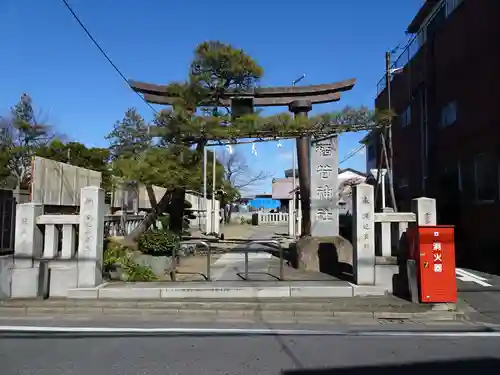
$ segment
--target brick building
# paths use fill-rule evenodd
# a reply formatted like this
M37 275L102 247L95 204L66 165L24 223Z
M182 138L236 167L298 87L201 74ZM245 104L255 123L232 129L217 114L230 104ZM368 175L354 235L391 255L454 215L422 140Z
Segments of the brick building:
M427 0L407 28L412 40L391 67L396 71L391 76L390 93L391 107L397 116L393 122L394 176L396 195L400 210L408 210L412 198L420 196L437 197L439 222L457 225L457 260L483 269L488 265L500 268L500 37L500 0ZM374 168L379 147L377 134L372 132L363 141L367 146L367 168ZM383 77L379 83L375 107L381 109L388 108L388 91Z

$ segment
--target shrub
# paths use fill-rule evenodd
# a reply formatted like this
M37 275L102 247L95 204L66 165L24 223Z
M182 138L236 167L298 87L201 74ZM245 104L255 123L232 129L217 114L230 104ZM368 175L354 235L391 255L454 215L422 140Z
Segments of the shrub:
M141 235L138 242L139 249L142 253L150 255L159 256L171 256L174 248L179 250L180 246L180 237L167 230L152 230Z
M169 223L170 221L169 216L161 216L158 220L160 224L158 229L149 230L140 236L138 242L138 246L140 251L145 254L157 256L171 256L174 248L179 249L180 247L180 237L169 229Z
M120 244L112 242L109 242L106 246L103 256L103 264L104 268L110 270L108 269L112 267L117 264L121 264L123 259L127 254L128 249L124 246Z
M146 266L137 264L129 257L128 260L123 266L127 273L127 281L131 281L135 282L140 281L152 281L157 280L157 278L152 271L151 268Z
M132 251L131 251L126 247L117 243L109 242L106 247L103 256L103 264L105 272L113 271L117 265L126 271L126 281L150 281L158 279L153 273L151 268L137 264L133 259Z

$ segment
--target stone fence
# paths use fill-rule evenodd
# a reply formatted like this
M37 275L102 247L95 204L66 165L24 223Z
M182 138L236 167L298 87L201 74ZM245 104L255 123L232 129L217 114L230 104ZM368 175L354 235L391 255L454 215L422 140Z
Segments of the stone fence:
M259 212L258 215L258 224L261 225L268 225L285 224L288 222L289 214L287 213L279 212L275 213L267 212Z
M7 294L14 298L32 298L37 296L39 288L48 289L52 297L66 297L69 289L80 288L93 288L102 283L102 268L104 239L106 235L118 234L123 216L105 216L104 191L97 187L87 187L82 190L80 197L80 215L43 215L43 207L37 204L29 203L18 205L16 219L15 254L11 265L3 261L4 267L0 271L1 293ZM372 185L360 184L353 188L353 215L352 260L354 281L357 285L380 286L391 291L393 278L398 272L397 256L407 250L401 246L404 233L410 225L436 225L436 203L434 199L426 198L413 199L412 213L374 212L374 189ZM289 217L287 213L262 214L268 224L280 222L289 224ZM142 216L128 216L125 223L125 232L129 232L142 221ZM214 212L218 224L219 212ZM3 270L9 268L8 278ZM50 278L46 275L50 269Z
M80 198L80 213L76 215L44 215L42 205L31 203L19 204L17 208L16 221L16 230L13 263L10 267L10 288L2 288L10 290L10 296L14 298L27 298L36 297L42 282L49 282L48 288L52 297L66 297L68 289L94 287L102 283L102 268L104 239L108 236L123 235L129 233L141 223L146 215L105 215L104 191L100 188L91 186L82 188ZM47 264L47 273L50 268L50 278L43 279L41 263ZM213 215L217 221L215 229L218 228L219 211L214 211Z
M358 285L377 285L392 290L394 276L399 273L398 257L407 251L404 235L410 225L436 225L436 200L431 198L417 198L412 200L412 212L408 213L394 212L388 209L383 212L376 213L374 209L374 187L365 183L353 186L353 235L352 239L353 249L353 262L354 282Z
M43 215L43 205L32 203L21 204L17 206L14 263L11 272L11 298L28 298L37 296L39 288L44 286L39 284L45 282L40 265L42 261L47 261L50 272L50 296L61 297L66 296L67 290L73 288L95 287L102 282L102 270L103 250L105 231L105 216L104 191L97 187L86 187L81 190L80 201L80 215Z
M144 219L146 215L144 214L133 215L125 214L116 214L114 215L106 215L104 219L105 223L105 229L104 236L107 237L120 236L127 235L137 228ZM48 215L41 216L45 218L50 215ZM56 216L55 214L50 216ZM64 226L63 228L63 234L64 232Z

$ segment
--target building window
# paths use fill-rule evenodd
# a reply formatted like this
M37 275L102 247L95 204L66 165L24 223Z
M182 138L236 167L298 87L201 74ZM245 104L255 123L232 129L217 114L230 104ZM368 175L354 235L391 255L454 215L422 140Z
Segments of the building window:
M441 110L441 117L440 121L441 127L446 127L456 122L457 118L457 105L456 101L452 101L443 106Z
M402 127L405 127L410 125L411 121L411 104L409 104L404 111L400 114L399 119Z
M466 200L475 200L475 179L474 164L472 160L462 160L460 163L460 167L459 171L460 177L460 191L462 192L463 196Z
M453 192L462 191L460 179L460 166L458 162L448 164L444 169L444 172L441 177L441 190L448 192L452 191Z
M496 201L498 197L498 166L494 159L484 154L480 154L474 159L476 190L476 200L481 201Z
M460 182L460 189L465 199L472 201L487 202L496 201L499 196L499 177L498 164L494 159L484 154L480 154L470 160L461 161L459 170Z

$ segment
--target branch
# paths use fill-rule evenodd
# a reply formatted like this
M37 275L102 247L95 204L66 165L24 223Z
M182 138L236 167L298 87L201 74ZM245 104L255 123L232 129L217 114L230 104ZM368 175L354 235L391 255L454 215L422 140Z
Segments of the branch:
M242 155L236 152L231 153L225 152L219 159L225 170L226 174L226 179L230 182L232 186L239 190L250 186L256 183L267 179L272 176L271 174L261 171L257 173L253 173Z
M163 111L155 121L156 126L151 130L151 134L162 137L166 142L190 144L224 139L265 138L271 139L276 138L295 138L307 135L317 137L351 131L369 130L386 126L389 122L389 114L382 112L374 112L362 107L357 109L346 107L341 112L328 113L308 118L294 118L288 113L265 117L255 114L245 115L233 120L228 116L195 116L182 110Z

